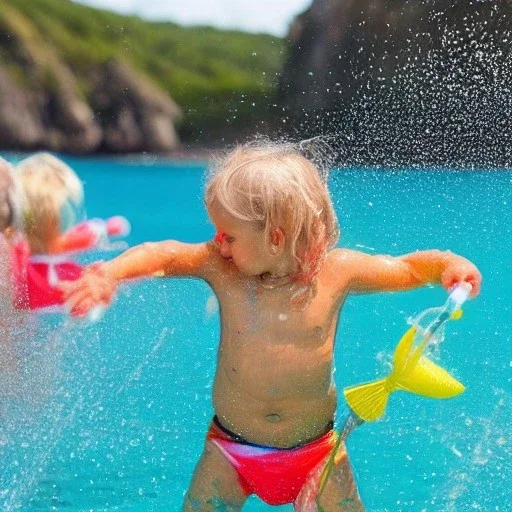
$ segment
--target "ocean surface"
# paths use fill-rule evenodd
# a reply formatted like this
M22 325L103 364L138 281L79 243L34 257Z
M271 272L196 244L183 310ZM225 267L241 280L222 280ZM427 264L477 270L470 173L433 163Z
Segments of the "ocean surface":
M211 394L220 326L209 288L203 282L181 279L142 281L123 286L115 303L98 323L73 322L55 314L33 319L18 340L23 379L19 392L0 407L0 511L160 512L179 511L212 415ZM466 304L463 319L447 325L446 339L438 352L438 362L464 383L467 391L455 399L438 401L397 393L391 397L384 420L359 427L349 438L348 449L367 512L425 512L512 511L512 346L511 339L512 241L512 171L402 171L342 169L331 172L330 186L342 230L340 245L373 253L399 254L426 248L450 249L475 261L485 279L481 296ZM201 200L205 166L199 163L179 163L148 159L67 159L84 182L89 218L124 214L133 226L128 245L171 238L197 243L214 235ZM447 294L440 288L425 288L411 292L350 297L342 313L337 336L335 381L340 388L386 375L395 344L408 327L407 319L426 308L443 305ZM270 507L251 497L243 511L292 510L292 506ZM113 251L85 255L85 262L118 254ZM338 424L347 410L340 392Z

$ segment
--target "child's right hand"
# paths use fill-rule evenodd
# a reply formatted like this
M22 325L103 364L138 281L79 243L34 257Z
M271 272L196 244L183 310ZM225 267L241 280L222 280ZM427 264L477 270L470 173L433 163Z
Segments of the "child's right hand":
M84 317L88 315L93 308L106 306L111 302L117 289L117 282L108 275L104 268L104 264L100 262L94 263L87 267L81 277L75 281L61 281L58 286L63 292L66 307L72 316L79 317Z

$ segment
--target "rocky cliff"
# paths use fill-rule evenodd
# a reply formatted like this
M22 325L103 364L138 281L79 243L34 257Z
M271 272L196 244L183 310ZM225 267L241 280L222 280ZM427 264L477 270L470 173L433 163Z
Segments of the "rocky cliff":
M274 104L275 78L282 66L284 40L264 34L250 34L204 27L184 27L168 22L152 22L82 5L68 0L0 0L0 148L29 150L39 148L75 153L108 152L165 152L176 149L179 144L178 133L184 147L205 145L212 146L224 140L238 138L252 127L261 126L268 116L266 104Z
M512 93L512 3L504 0L314 0L310 8L295 19L289 34L291 49L280 84L280 100L292 121L288 125L302 137L333 133L341 157L340 162L346 164L492 166L512 166Z
M111 152L168 151L176 148L178 144L174 123L180 116L180 110L170 97L162 92L139 72L135 73L129 64L115 59L91 67L79 78L87 80L87 95L79 85L77 76L49 42L43 38L35 25L18 11L4 4L0 21L0 148L28 150L43 148L62 152L87 153L99 150Z

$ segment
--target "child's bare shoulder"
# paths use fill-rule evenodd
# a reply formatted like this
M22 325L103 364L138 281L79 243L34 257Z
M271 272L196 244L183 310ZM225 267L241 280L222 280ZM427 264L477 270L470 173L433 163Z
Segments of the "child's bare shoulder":
M344 248L336 248L329 252L328 258L332 265L340 269L346 270L359 265L371 256L367 254L362 252Z
M332 284L338 281L341 286L345 286L350 283L362 273L366 273L374 264L375 256L359 251L343 248L336 248L329 252L326 261L326 273Z
M321 273L326 283L329 283L329 287L339 289L340 291L346 289L350 284L355 274L362 264L361 258L365 258L365 254L357 251L341 248L337 248L332 250L328 253L323 265Z

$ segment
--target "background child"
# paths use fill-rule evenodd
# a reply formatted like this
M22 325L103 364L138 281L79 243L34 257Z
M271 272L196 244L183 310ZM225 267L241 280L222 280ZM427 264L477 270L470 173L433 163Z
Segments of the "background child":
M128 221L120 216L112 217L104 221L100 219L85 220L84 193L82 183L74 171L62 161L48 153L38 153L21 161L16 168L23 192L23 213L25 221L25 231L29 245L28 252L21 247L17 247L17 258L20 262L20 267L26 268L26 278L28 289L28 308L36 309L59 306L62 302L62 293L55 286L60 279L74 280L83 272L81 266L67 256L58 256L64 253L79 252L97 248L102 243L106 248L109 236L126 236L130 229Z
M205 203L217 232L215 240L198 244L187 244L174 241L143 244L108 262L91 265L77 282L62 284L72 315L86 315L93 306L110 303L120 282L127 279L149 276L188 276L203 279L211 286L220 303L221 335L213 394L215 416L206 437L206 444L184 502L184 511L240 510L249 494L254 493L272 506L294 502L296 509L305 511L299 492L325 462L335 442L333 423L337 400L332 373L334 342L339 312L348 294L411 289L428 283L441 284L448 289L458 282L467 281L473 286L473 296L479 293L481 277L476 267L466 259L449 252L423 251L396 257L366 254L344 249L334 249L338 239L338 226L327 188L316 167L292 146L284 144L241 147L230 153L212 174L206 186ZM322 511L363 510L346 452L342 450L337 465L331 472L318 502Z
M23 213L25 222L25 232L29 242L31 254L54 254L66 251L64 233L84 217L84 193L82 183L74 171L62 161L48 153L38 153L22 161L15 167L22 186L24 197Z
M63 301L61 291L55 287L59 279L74 280L83 272L81 266L72 261L52 258L46 256L65 252L71 248L66 231L84 217L84 195L82 183L73 170L63 162L49 153L38 153L21 161L16 167L16 174L21 184L23 199L24 230L28 244L23 242L14 245L14 256L17 263L18 275L17 282L24 282L27 298L24 308L36 309L59 306Z

